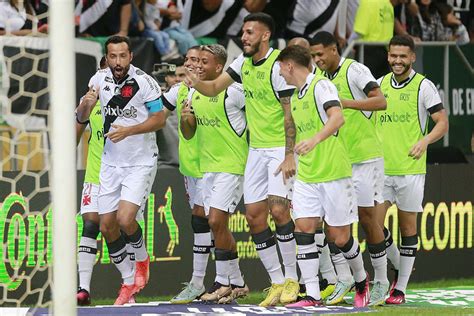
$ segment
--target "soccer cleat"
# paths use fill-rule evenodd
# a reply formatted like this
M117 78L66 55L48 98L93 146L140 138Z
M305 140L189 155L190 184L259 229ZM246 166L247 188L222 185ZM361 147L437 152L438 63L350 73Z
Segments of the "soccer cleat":
M328 297L334 292L335 288L335 284L329 284L326 278L319 281L319 282L321 297L322 300L326 299Z
M77 304L80 306L87 306L91 304L91 298L89 293L87 290L80 288L79 287L77 294Z
M323 304L322 300L317 300L310 296L306 296L304 297L299 299L297 302L285 305L285 307L302 307L319 306L323 306Z
M351 291L354 286L354 282L352 281L350 282L338 281L335 286L335 288L332 294L327 297L326 304L329 305L335 305L341 303L344 299L345 295Z
M179 294L174 297L170 300L170 303L175 304L187 304L198 298L203 294L206 292L204 286L198 287L200 288L195 287L192 283L186 283L183 283L185 286Z
M298 297L299 291L299 284L296 280L288 278L283 285L283 289L280 298L280 303L285 304L283 305L288 304L296 301Z
M218 300L218 304L228 304L235 300L239 298L245 297L249 292L249 288L245 283L243 286L239 286L231 284L232 291L230 295L223 297L222 298Z
M270 288L265 289L264 292L268 292L266 297L259 305L259 306L264 307L270 306L274 306L280 302L280 300L281 294L283 290L284 284L272 284Z
M397 305L405 303L405 294L401 291L397 289L394 289L391 293L389 297L390 298L387 298L385 302L386 304Z
M147 258L143 261L136 261L135 283L136 288L137 286L137 291L139 291L143 289L148 282L150 274L149 269L150 259L148 255Z
M384 304L389 288L389 284L383 284L379 282L375 282L375 283L370 294L370 300L368 305L371 306L380 306Z
M370 297L369 278L368 273L364 281L358 282L356 283L355 288L356 288L353 305L355 307L364 307L368 305Z
M114 303L114 305L123 305L130 302L132 300L134 300L134 294L138 292L137 291L135 284L128 285L122 284L120 289L119 291L119 295L118 297Z
M230 285L224 285L218 282L214 282L214 283L207 293L205 293L201 296L201 300L207 302L217 302L222 298L228 296L230 296L232 292L232 289Z

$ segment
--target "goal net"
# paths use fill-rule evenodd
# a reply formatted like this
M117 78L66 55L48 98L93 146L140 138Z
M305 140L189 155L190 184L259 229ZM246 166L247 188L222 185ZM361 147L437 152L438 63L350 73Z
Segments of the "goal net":
M74 85L74 68L72 7L53 0L50 4L50 17L49 26L58 29L47 36L24 37L18 36L0 36L0 230L2 245L0 253L0 309L6 307L54 307L54 314L61 315L56 300L63 300L63 304L75 307L75 295L71 295L71 288L76 289L76 276L71 266L75 267L75 261L71 251L62 252L61 248L75 236L75 223L68 223L74 221L76 202L70 204L66 211L64 196L75 199L75 182L76 176L73 125L74 91L68 87ZM71 26L58 28L54 24L63 23L58 16L52 22L54 5L57 9L62 5L63 14L70 9ZM58 39L68 47L70 54L56 50ZM63 223L52 210L59 209L68 216ZM64 138L72 138L61 144L58 129L64 133ZM63 286L65 294L73 297L65 301L63 292L58 290L57 285ZM67 235L59 225L60 221L68 229L73 227ZM59 98L63 99L64 110L58 107ZM66 269L62 268L58 258L64 259ZM56 232L64 233L64 238L58 238ZM68 173L64 172L66 167L72 167ZM57 64L51 67L50 58ZM62 163L60 156L69 161ZM58 272L63 271L62 277L58 278ZM64 82L60 83L62 74ZM61 66L65 73L61 74ZM54 83L56 88L50 89Z

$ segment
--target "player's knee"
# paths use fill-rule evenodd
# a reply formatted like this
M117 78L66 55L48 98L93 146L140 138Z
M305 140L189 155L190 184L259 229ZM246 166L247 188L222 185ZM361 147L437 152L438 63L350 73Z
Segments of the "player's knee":
M120 228L121 229L126 232L128 233L130 229L127 229L135 223L135 217L127 216L117 216L117 222Z
M210 217L208 220L208 222L210 229L214 232L218 232L223 230L226 229L226 223L221 220L218 218L214 217Z
M109 235L110 237L116 229L117 228L115 223L110 222L103 220L101 220L100 225L100 231L105 238L107 239Z
M268 202L269 208L272 213L284 213L288 212L289 208L289 200L283 197L271 195L269 195L268 198Z
M96 239L99 233L100 228L98 223L93 222L88 220L85 220L83 225L82 236L85 237L93 239Z
M210 226L207 218L194 215L193 214L191 218L191 222L192 228L194 233L209 233L210 231Z

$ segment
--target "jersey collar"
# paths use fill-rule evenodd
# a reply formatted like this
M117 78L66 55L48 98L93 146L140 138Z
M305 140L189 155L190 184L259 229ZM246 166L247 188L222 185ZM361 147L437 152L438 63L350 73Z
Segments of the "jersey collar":
M345 58L343 57L341 57L337 68L336 68L335 72L331 75L326 71L324 72L324 76L331 80L333 80L338 74L345 60Z
M135 71L135 68L131 63L128 71L126 75L121 79L117 81L113 75L112 71L110 70L112 78L113 78L115 84L118 85L122 84L126 80L132 76Z
M404 80L400 82L397 82L392 72L391 81L391 83L392 87L397 88L401 88L407 85L413 78L415 76L416 72L412 69L408 77Z
M253 66L259 66L263 64L268 58L273 51L274 49L271 47L270 47L265 56L256 62L255 63L252 58L252 62Z
M302 99L304 97L308 90L310 86L312 81L316 75L310 72L306 78L306 79L305 83L298 92L298 99Z

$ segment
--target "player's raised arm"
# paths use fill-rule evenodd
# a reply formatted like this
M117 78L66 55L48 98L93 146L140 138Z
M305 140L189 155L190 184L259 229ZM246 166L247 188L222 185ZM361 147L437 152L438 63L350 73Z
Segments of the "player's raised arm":
M206 81L200 80L197 74L192 73L186 69L186 83L190 86L194 88L201 93L207 96L216 96L223 91L232 84L234 80L227 72L223 72L220 76L215 79L210 81Z

